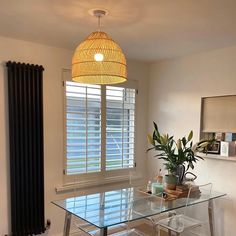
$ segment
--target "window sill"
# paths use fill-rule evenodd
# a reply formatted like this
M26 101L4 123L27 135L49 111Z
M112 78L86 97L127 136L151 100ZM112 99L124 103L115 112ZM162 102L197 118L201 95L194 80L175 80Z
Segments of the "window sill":
M121 175L123 176L108 177L103 179L89 180L83 181L76 183L69 183L58 186L55 189L56 193L61 193L71 191L77 189L81 189L89 187L96 187L109 184L116 183L126 182L130 180L130 176L128 175ZM132 181L137 181L142 179L142 176L140 175L136 175L138 176L132 177Z
M227 161L231 161L236 162L236 156L228 156L228 157L226 156L222 156L214 154L206 154L208 155L204 154L199 155L205 159L220 160Z

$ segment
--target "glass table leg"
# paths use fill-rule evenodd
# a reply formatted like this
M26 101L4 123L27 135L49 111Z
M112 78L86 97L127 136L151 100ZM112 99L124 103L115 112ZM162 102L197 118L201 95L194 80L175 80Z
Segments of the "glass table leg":
M100 236L107 236L107 227L103 228L100 230Z
M214 233L214 213L213 204L213 200L209 200L208 203L208 211L209 221L210 231L210 235L212 236L216 235Z
M70 231L71 219L71 213L67 212L66 211L65 218L64 227L63 236L69 236Z

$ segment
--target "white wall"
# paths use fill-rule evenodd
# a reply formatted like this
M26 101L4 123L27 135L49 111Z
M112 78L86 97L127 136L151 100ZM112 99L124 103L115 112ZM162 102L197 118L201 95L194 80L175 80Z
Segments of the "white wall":
M152 64L150 70L149 97L149 106L148 129L150 133L153 129L152 122L153 120L157 122L161 132L173 134L177 138L188 134L189 130L193 130L195 141L198 141L200 128L200 105L201 97L219 95L236 94L236 47L231 47L175 59L163 61ZM207 160L199 162L196 166L196 171L199 181L204 182L209 181L213 183L213 189L223 192L227 192L229 199L220 201L217 205L218 207L216 214L217 225L216 225L218 236L234 236L236 231L236 225L234 224L236 216L236 189L234 184L236 177L236 162L230 162L205 159ZM159 166L161 166L160 162L153 158L151 152L148 158L149 162L148 166L150 175L150 179L155 174Z
M1 172L0 183L1 188L0 195L0 236L9 233L9 219L10 215L9 208L9 186L8 161L9 157L8 142L7 84L5 62L9 60L43 65L45 69L44 74L44 130L45 164L45 191L46 219L49 218L52 222L52 226L49 233L51 235L61 234L63 228L64 212L60 209L52 205L51 201L56 199L63 198L71 194L55 194L55 187L63 184L63 177L62 173L63 167L63 100L62 77L62 68L70 68L71 59L73 51L71 51L55 48L24 41L0 37L0 60L1 64L0 69L0 156L0 174ZM138 120L139 128L136 133L139 135L137 151L138 157L141 161L140 166L138 166L140 172L145 173L146 161L145 157L146 141L146 135L147 105L148 66L143 63L132 61L128 63L129 79L139 80L140 94L141 100L139 112L143 116L139 116ZM96 188L86 190L86 192L95 192ZM118 187L122 184L118 184L112 187ZM111 188L111 185L105 188Z

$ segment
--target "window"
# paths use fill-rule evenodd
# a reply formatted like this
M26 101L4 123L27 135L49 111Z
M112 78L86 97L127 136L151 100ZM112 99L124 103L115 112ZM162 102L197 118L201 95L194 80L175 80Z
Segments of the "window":
M103 172L107 171L131 168L135 166L134 154L135 132L135 103L136 89L130 88L111 86L89 85L66 81L65 84L65 99L66 141L66 162L65 171L67 175Z
M106 169L108 170L124 168L132 168L134 165L134 135L135 101L135 89L127 89L119 87L115 87L107 86L106 89Z
M94 85L81 85L77 83L71 82L66 82L66 155L67 159L66 174L74 174L83 173L96 172L101 170L101 87Z

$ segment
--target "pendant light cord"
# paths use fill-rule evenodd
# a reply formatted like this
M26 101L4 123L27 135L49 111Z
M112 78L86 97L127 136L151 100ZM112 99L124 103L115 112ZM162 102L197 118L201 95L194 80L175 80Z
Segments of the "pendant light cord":
M98 31L101 32L101 15L96 16L98 17Z
M98 9L92 11L93 15L94 16L98 18L98 32L101 32L101 18L107 14L107 11Z

